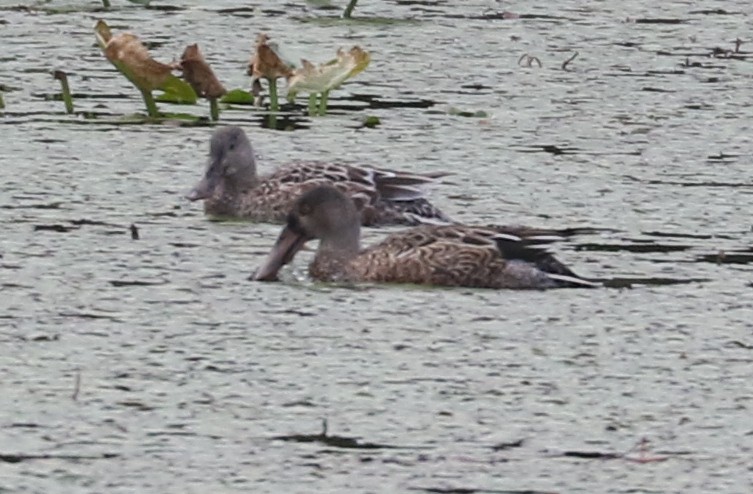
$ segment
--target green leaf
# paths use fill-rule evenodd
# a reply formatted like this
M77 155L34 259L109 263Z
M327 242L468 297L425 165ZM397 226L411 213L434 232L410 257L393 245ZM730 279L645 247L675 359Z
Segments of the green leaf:
M364 118L362 122L364 127L370 128L374 128L382 123L379 118L379 117L373 115L369 115Z
M161 102L166 102L178 104L195 104L198 98L192 87L187 83L181 79L173 75L170 75L165 83L160 88L164 93L154 99Z
M242 89L234 89L227 92L220 100L221 103L229 104L252 105L254 102L254 96L249 92Z

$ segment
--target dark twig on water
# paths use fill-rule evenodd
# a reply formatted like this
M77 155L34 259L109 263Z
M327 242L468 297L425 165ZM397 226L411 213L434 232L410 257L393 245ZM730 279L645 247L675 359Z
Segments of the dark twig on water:
M561 65L562 70L568 70L567 68L568 64L569 64L578 57L579 53L579 52L576 51L572 56L563 62L562 67Z
M594 451L565 451L560 456L585 459L600 459L604 460L619 459L636 463L647 463L662 462L670 458L667 456L654 456L650 455L649 447L650 441L646 438L642 438L632 447L623 453L602 452ZM637 455L631 453L637 451Z
M48 225L34 225L33 230L36 231L50 231L64 233L76 229L76 227L70 227L65 225L59 224L50 224Z
M650 441L644 437L635 445L623 455L626 460L637 463L646 463L661 462L667 460L669 456L652 456L650 453ZM637 450L639 455L635 456L628 456L628 454Z
M493 451L500 451L520 447L522 446L524 441L523 439L519 439L519 440L507 442L499 443L491 447Z
M734 52L737 53L741 52L740 51L740 48L743 42L740 38L737 38L735 41L735 48Z
M542 64L538 57L532 56L526 53L519 58L518 63L519 66L532 67L534 62L541 68Z
M343 12L342 17L348 19L346 18L351 18L352 14L357 2L357 0L349 0L349 2Z
M62 98L64 102L66 110L66 113L71 114L74 112L73 101L68 82L67 75L64 71L57 70L52 73L54 78L60 81L62 93Z
M111 453L106 453L98 455L83 455L47 454L8 454L0 453L0 462L11 463L18 463L31 460L45 460L49 459L60 460L69 460L73 461L103 459L110 459L119 457L119 454Z
M560 456L569 457L587 459L614 459L621 458L624 456L620 453L611 453L592 451L566 451Z
M80 371L77 371L74 380L74 389L72 395L72 400L76 402L79 395L81 382L81 375Z
M136 225L131 223L130 227L130 231L132 240L139 240L140 236L139 235L139 231Z
M279 436L273 437L273 439L296 442L307 443L320 443L329 446L348 449L376 449L397 448L397 446L365 442L361 442L354 438L339 436L328 435L327 424L327 420L323 418L322 425L322 432L318 434L299 434Z

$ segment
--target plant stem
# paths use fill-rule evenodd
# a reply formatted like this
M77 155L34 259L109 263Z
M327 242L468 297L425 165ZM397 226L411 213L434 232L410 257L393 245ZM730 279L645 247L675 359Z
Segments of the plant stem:
M270 99L270 110L273 112L277 112L279 109L279 103L278 99L276 79L268 79Z
M67 114L72 114L74 110L73 104L73 100L71 95L66 72L57 70L52 73L54 78L60 81L61 85L62 92L62 96L65 106Z
M5 107L4 98L3 100L2 92L0 92L0 109L4 109Z
M343 12L342 17L347 19L351 18L352 12L356 6L357 0L350 0L348 4Z
M159 113L155 102L152 94L150 90L141 90L142 96L147 109L148 116L155 119L159 117Z
M218 121L219 119L219 109L218 105L217 100L216 98L211 98L210 100L209 98L210 108L210 115L212 120L214 121Z
M111 7L110 2L109 0L102 0L103 5L105 9L109 9Z
M318 111L319 116L323 116L326 115L327 109L329 91L328 90L321 93L321 98L319 104L319 113Z
M308 112L309 116L315 116L317 113L317 94L312 92L309 96L308 108Z

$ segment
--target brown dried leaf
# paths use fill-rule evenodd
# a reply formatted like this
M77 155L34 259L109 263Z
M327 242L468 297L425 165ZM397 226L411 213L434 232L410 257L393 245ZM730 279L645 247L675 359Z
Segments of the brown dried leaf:
M128 70L128 75L138 87L153 90L163 85L171 74L171 67L151 58L146 48L135 35L128 33L120 33L109 38L104 49L105 55L111 62L125 66Z
M276 52L268 45L269 36L263 33L257 37L255 52L250 61L247 73L254 79L264 78L269 79L287 78L291 76L293 72L292 68L279 58Z
M192 87L199 96L209 99L219 98L225 94L226 90L215 75L209 65L205 60L199 49L198 44L193 44L186 47L181 58L180 67L183 73L183 77Z

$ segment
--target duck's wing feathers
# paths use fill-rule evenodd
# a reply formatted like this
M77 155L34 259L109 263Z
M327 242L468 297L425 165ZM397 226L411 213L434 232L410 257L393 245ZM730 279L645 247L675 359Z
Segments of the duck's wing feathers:
M301 161L286 165L267 177L265 181L278 187L288 184L300 184L301 189L308 190L316 186L326 183L334 186L356 201L362 212L363 224L368 225L398 224L417 225L426 220L431 221L449 222L449 219L426 199L424 187L446 173L437 173L424 175L405 173L357 165L311 161Z
M452 225L448 226L424 226L390 236L383 242L364 251L351 265L354 276L365 281L413 283L450 286L462 286L492 288L548 288L562 286L590 286L591 283L579 277L556 259L537 243L514 235L485 228Z
M273 180L269 177L252 190L252 193L246 195L242 204L242 208L259 221L283 221L293 206L296 200L303 194L317 187L329 185L333 186L351 198L364 213L373 214L370 212L378 202L377 194L371 188L356 183L339 181L334 183L325 177L313 176L305 181L285 180Z
M325 179L333 183L348 182L373 189L385 200L402 201L409 201L423 196L422 188L436 181L436 179L447 175L447 173L416 174L336 162L304 161L297 161L282 167L267 177L267 180L283 182L303 182L316 179Z

